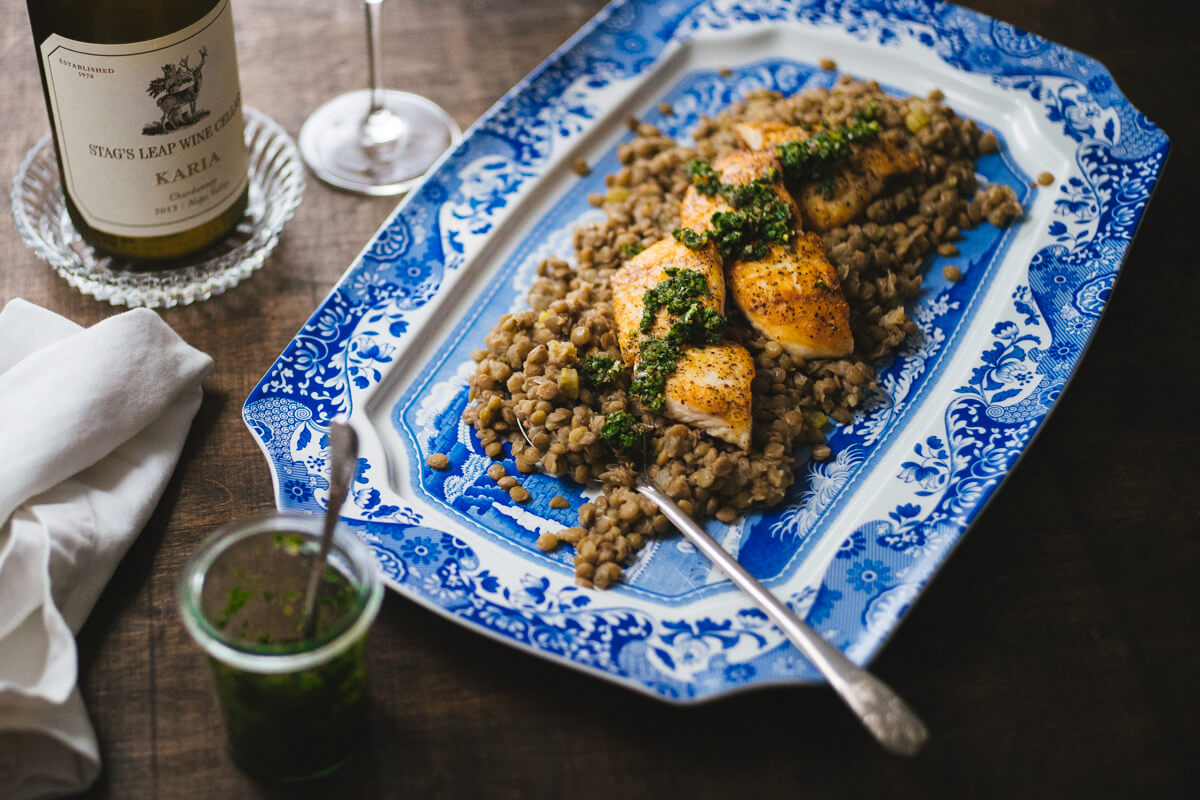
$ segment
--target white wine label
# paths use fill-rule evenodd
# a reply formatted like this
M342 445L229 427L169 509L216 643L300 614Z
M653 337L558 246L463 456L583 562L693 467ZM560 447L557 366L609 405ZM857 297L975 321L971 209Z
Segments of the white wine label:
M113 235L141 237L168 235L191 229L218 216L239 198L247 183L247 161L230 0L224 0L200 21L174 34L142 42L114 45L90 44L52 35L40 46L66 189L88 226Z

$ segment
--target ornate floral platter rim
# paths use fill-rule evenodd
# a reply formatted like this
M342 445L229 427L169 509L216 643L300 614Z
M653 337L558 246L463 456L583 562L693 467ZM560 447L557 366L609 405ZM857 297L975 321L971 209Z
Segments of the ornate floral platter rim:
M942 280L935 260L926 291L910 311L922 331L884 372L873 409L832 435L837 461L807 466L786 506L719 530L725 544L824 635L862 664L876 653L1039 429L1089 342L1169 149L1166 137L1122 96L1102 64L972 11L934 1L612 3L486 114L395 211L247 399L243 416L269 459L280 508L320 511L327 487L325 430L332 415L349 412L365 437L358 481L345 521L372 546L393 589L478 632L663 699L689 703L756 686L820 679L763 616L687 550L668 539L631 568L628 583L606 593L574 588L565 554L544 555L531 546L539 527L571 524L544 504L551 494L569 494L574 511L582 495L543 475L523 480L535 500L518 508L480 476L487 459L456 417L463 401L464 357L487 320L514 305L537 259L570 252L570 223L587 211L585 195L615 164L614 149L631 110L676 136L747 89L764 85L788 91L833 80L815 62L832 56L845 71L913 95L943 87L951 106L997 132L1006 147L979 171L1018 190L1028 211L1024 222L1008 232L972 232L962 249L968 278L954 285ZM453 465L444 473L424 467L424 454L447 452ZM1055 186L1032 190L1028 176L1047 168L1056 175ZM577 179L568 167L579 156L593 164L593 177ZM664 98L674 109L669 116L655 111Z

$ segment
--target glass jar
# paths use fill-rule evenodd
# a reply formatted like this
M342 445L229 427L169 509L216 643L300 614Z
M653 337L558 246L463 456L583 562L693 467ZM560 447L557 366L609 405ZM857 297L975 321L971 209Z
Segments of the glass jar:
M232 756L245 771L270 780L299 781L320 777L337 769L359 749L367 730L366 636L382 602L382 584L372 551L344 526L336 529L319 595L316 634L308 638L303 631L303 607L311 560L318 550L323 520L316 516L275 513L234 522L217 531L201 545L184 570L179 591L184 626L207 654L217 700Z

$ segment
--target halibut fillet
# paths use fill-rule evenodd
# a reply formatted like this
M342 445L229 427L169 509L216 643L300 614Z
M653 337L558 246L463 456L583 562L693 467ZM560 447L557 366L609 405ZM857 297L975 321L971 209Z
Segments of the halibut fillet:
M910 174L920 168L921 162L917 156L898 147L889 141L876 138L871 142L853 145L854 154L846 163L833 167L827 183L806 182L799 189L798 205L806 226L821 233L853 222L882 193L888 179L898 175ZM777 122L759 122L738 124L734 129L743 142L754 152L768 152L773 156L778 145L809 138L815 132Z
M663 415L692 426L744 450L749 450L751 431L751 383L755 374L754 360L742 346L730 341L701 347L685 346L673 372L665 382ZM722 312L725 298L725 283L720 259L712 245L693 251L672 238L656 243L621 266L610 278L619 345L626 365L635 366L638 357L640 341L645 336L664 336L674 324L665 309L660 310L649 333L641 332L645 293L667 279L667 268L692 269L705 275L710 295L700 298L703 304Z

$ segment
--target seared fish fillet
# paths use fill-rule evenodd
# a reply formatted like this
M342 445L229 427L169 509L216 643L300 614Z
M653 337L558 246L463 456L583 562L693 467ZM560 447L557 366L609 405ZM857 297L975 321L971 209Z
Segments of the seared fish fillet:
M905 151L888 141L877 139L869 143L853 146L854 154L849 163L834 168L831 175L832 191L827 194L827 187L812 183L805 184L799 191L798 204L807 226L819 232L846 225L860 215L882 191L887 180L893 176L911 173L921 167L920 159L914 154ZM774 153L775 148L784 143L808 138L812 134L801 127L774 122L741 123L734 128L742 140L750 148Z
M736 262L727 269L730 294L751 325L764 335L778 342L794 357L809 358L841 357L852 352L854 345L849 323L849 306L841 291L837 272L826 258L823 239L814 232L798 235L793 247L774 245L762 260Z
M765 336L779 342L791 355L804 358L840 357L853 351L853 339L849 324L849 306L841 292L837 272L827 260L822 239L814 234L794 234L794 247L773 244L764 258L756 261L737 261L727 269L728 292L752 326ZM764 177L772 168L779 170L779 162L769 150L735 151L712 164L724 183L736 185ZM706 197L690 187L681 206L683 224L698 230L708 229L712 211L729 208L722 197ZM760 123L768 133L773 125L785 130L791 130L777 123ZM778 192L793 202L780 180Z
M776 176L775 189L781 200L792 206L796 229L799 230L800 214L794 200L783 185L781 164L771 151L761 150L755 151L734 151L716 160L712 165L715 172L719 174L723 183L734 185L749 183L754 180L766 177L773 171ZM721 195L707 196L699 192L695 186L689 186L680 208L682 226L701 232L712 229L711 218L715 212L734 210Z
M667 379L664 392L664 415L702 430L714 437L735 445L745 451L749 451L751 435L751 383L755 374L755 361L745 348L731 341L699 348L685 348L673 374Z
M669 418L688 424L745 450L749 449L751 424L751 385L755 372L754 358L740 345L726 342L702 347L686 347L665 385L663 414ZM725 282L720 258L712 244L695 252L672 239L661 240L621 266L610 278L619 346L626 364L633 367L638 357L645 292L667 279L667 268L693 269L705 275L711 293L702 302L723 312L725 296ZM649 335L660 336L668 332L672 324L666 311L661 310Z
M726 289L721 261L713 244L698 250L692 250L670 237L655 243L621 266L610 278L619 348L627 365L633 366L637 359L639 342L643 334L639 331L643 313L643 299L646 292L668 278L667 268L690 269L702 273L706 278L710 295L701 299L703 303L723 313ZM649 335L661 336L670 330L667 312L661 309Z
M748 122L735 125L734 130L743 143L753 151L760 151L765 150L774 153L774 149L781 144L807 138L811 133L800 126L791 126L781 122Z

